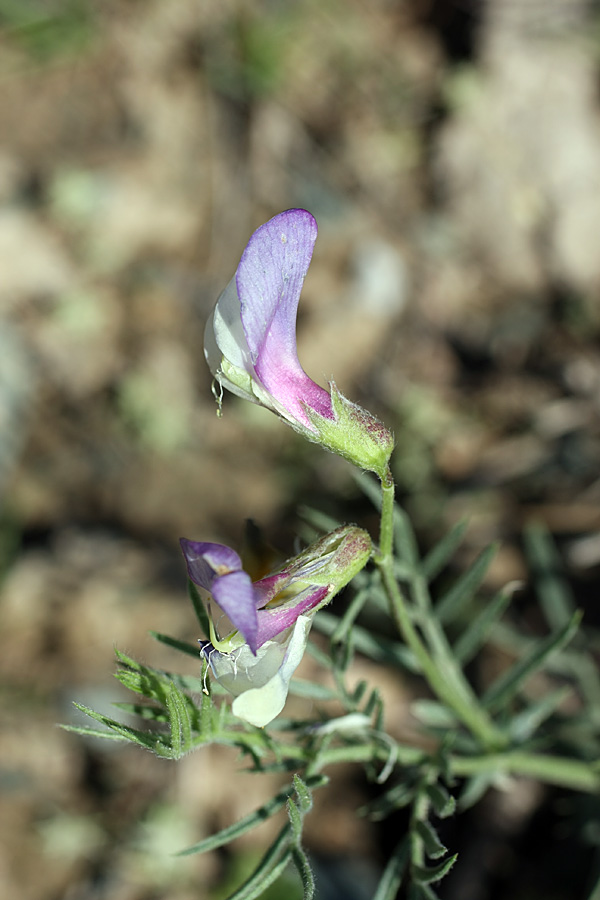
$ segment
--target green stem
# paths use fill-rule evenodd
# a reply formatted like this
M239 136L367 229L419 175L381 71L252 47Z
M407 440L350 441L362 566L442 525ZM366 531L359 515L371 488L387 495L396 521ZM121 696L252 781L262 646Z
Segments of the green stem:
M458 777L468 777L481 774L495 775L502 774L530 777L546 783L584 792L600 793L600 768L594 764L552 755L547 755L515 751L470 757L450 754L448 761L450 773ZM385 762L390 752L384 747L371 744L355 745L325 749L319 756L316 771L321 771L330 765L348 762L361 763L376 760ZM417 765L428 758L428 754L416 748L399 746L399 756L408 764L409 759L412 764Z
M497 729L481 705L454 659L448 647L444 644L444 664L442 668L430 655L413 624L406 600L395 578L393 548L394 502L394 481L388 468L382 479L382 497L379 552L373 558L381 572L383 584L389 600L391 612L400 634L414 654L429 685L438 698L455 712L458 718L485 747L498 749L506 745L506 736Z
M391 559L393 563L394 508L395 484L390 470L388 466L381 481L382 495L379 550L375 560L378 565Z

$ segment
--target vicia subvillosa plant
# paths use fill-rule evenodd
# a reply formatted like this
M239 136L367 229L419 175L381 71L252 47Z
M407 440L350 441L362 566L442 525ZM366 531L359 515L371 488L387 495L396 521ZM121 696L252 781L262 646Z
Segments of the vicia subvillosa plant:
M433 596L432 584L449 564L465 530L460 523L422 559L409 521L394 499L391 433L377 418L342 396L332 382L327 390L313 382L299 364L296 347L296 311L317 235L316 221L308 211L293 208L276 216L253 233L231 282L220 296L206 327L205 355L216 382L239 397L271 409L302 436L378 477L380 486L362 473L357 477L381 514L377 543L359 526L339 523L273 571L253 578L236 551L218 543L181 539L191 599L205 638L200 641L202 668L197 677L152 669L118 652L120 682L144 699L120 707L141 718L137 728L79 706L103 728L68 727L81 733L133 742L171 759L210 743L237 745L256 772L280 772L287 784L253 814L183 852L197 853L222 846L286 807L287 818L256 870L230 900L258 898L292 863L300 874L305 899L316 891L309 859L302 845L303 821L312 807L312 792L328 783L325 768L350 761L363 766L374 785L372 802L361 812L381 821L403 806L411 811L381 878L374 900L393 900L404 884L414 900L436 897L433 886L449 872L455 861L438 836L435 823L476 802L492 786L507 784L507 777L527 777L579 791L600 791L600 680L564 583L549 574L557 562L550 539L540 527L528 529L525 540L540 577L540 604L549 632L540 639L501 621L515 586L481 603L476 597L494 551L488 548L441 596ZM356 651L397 672L398 678L424 680L430 696L413 704L412 713L422 724L422 737L408 742L387 722L378 688L362 682L350 692L345 679ZM477 658L491 644L514 659L496 679L474 687L464 670L476 671ZM307 648L331 674L330 687L293 678ZM312 700L312 719L280 718L289 693ZM198 647L160 633L155 638L198 660ZM329 638L329 653L309 640L312 625ZM544 670L546 693L530 692L531 675ZM374 634L360 622L366 606L381 624ZM346 605L334 612L322 609L345 587Z

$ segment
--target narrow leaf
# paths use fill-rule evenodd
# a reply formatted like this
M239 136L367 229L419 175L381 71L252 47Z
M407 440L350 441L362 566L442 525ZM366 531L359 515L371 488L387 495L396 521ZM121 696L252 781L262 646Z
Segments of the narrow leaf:
M428 821L421 820L416 822L416 831L422 842L426 856L432 859L438 859L447 853L447 848L441 842L435 830Z
M456 658L463 664L471 660L485 643L494 624L501 618L509 604L515 591L520 587L520 582L514 581L502 588L490 601L485 603L481 611L475 616L456 642L453 648Z
M295 790L294 785L290 784L260 807L233 824L223 829L219 832L206 838L197 844L177 854L179 856L186 856L211 851L230 842L251 830L281 810ZM307 779L308 783L314 788L326 783L326 779L322 776L316 776L312 779Z
M109 717L99 713L81 704L75 703L75 707L93 719L101 723L124 738L145 748L156 752L160 755L165 755L166 748L160 735L150 734L127 726Z
M455 854L446 860L435 866L429 867L413 866L412 873L414 880L421 885L427 885L435 883L445 877L452 868L457 860L458 854Z
M403 645L382 636L374 636L361 626L354 625L352 631L353 642L356 650L375 660L391 664L408 671L415 672L419 670L413 654ZM336 616L328 612L320 611L315 618L313 627L325 634L331 635L335 629L339 620ZM331 664L328 656L322 654L326 658L329 668ZM311 649L310 642L307 648Z
M299 517L310 525L320 534L324 534L332 531L339 527L341 523L339 520L311 507L305 506L299 506L298 511ZM314 533L307 542L311 544L314 540Z
M288 822L279 833L275 841L267 851L250 877L242 884L238 890L231 894L228 900L254 900L262 895L268 886L278 879L286 868L291 856L290 842L291 836L291 827Z
M456 803L454 797L450 795L446 789L438 783L428 785L426 789L426 793L429 799L434 812L440 818L446 818L454 814L456 807Z
M409 856L409 850L410 846L408 837L406 835L396 847L385 868L374 896L372 900L395 900L407 867Z
M427 699L420 699L413 702L410 707L411 713L421 722L427 726L437 728L452 728L456 726L457 720L453 712L445 706L439 702Z
M208 636L210 632L210 625L207 611L196 585L188 578L188 594L191 601L202 632L205 636Z
M539 701L531 703L527 708L513 718L509 726L509 732L515 741L520 742L528 739L535 733L542 723L549 718L572 692L572 687L566 686L554 691L543 697Z
M299 809L293 799L289 798L287 804L287 811L292 830L293 840L296 845L299 845L302 835L302 817Z
M358 706L362 700L367 690L368 685L366 680L360 680L356 687L352 693L351 698L353 703Z
M452 527L451 529L425 557L422 562L422 572L429 582L434 579L443 569L452 558L460 545L463 539L468 526L468 520L461 520Z
M353 477L363 492L379 512L381 506L381 490L377 481L371 476L354 469L352 472Z
M338 700L338 693L323 685L303 679L292 679L290 684L289 693L294 696L323 701Z
M69 725L65 724L60 724L59 727L66 731L75 733L87 737L94 737L117 741L127 741L129 738L111 731L106 730L94 729L90 727Z
M412 525L407 515L397 504L394 509L394 525L395 541L400 559L405 561L413 570L417 565L419 561L419 552L416 539Z
M496 783L497 777L496 773L481 773L473 776L466 782L458 800L458 809L462 812L476 805L493 785Z
M582 615L578 611L562 629L542 640L535 643L530 653L511 667L508 671L499 677L485 693L482 699L486 708L499 709L513 697L523 682L534 672L542 667L548 659L552 655L571 640L578 628Z
M303 889L303 900L312 900L315 894L315 882L313 873L306 853L301 846L297 845L292 849L292 861L296 867L301 878Z
M293 785L299 802L300 812L304 815L310 811L313 805L312 794L309 788L300 776L296 773L293 777Z
M403 783L393 787L376 799L363 807L359 811L359 815L365 815L374 821L379 821L386 818L392 813L401 808L408 806L412 801L415 795L415 786L408 783Z
M464 608L479 588L484 579L492 559L496 552L497 544L493 544L484 549L467 571L457 579L453 585L442 597L436 605L436 612L440 622L445 623L451 621L460 609Z
M150 721L154 721L163 724L168 722L168 717L164 710L160 708L146 704L122 702L113 702L112 705L122 711L134 716Z
M191 723L187 699L183 693L171 682L167 693L166 702L169 715L171 735L171 746L175 759L179 758L189 747L191 742Z
M198 646L177 639L165 634L150 630L149 633L154 639L161 643L171 647L187 655L191 656L197 660L200 658L200 650Z
M570 620L575 610L575 606L572 594L562 573L562 561L552 538L546 527L539 523L531 523L524 532L525 548L532 565L535 583L540 602L550 628L554 630L564 627Z
M367 587L355 594L338 624L331 637L332 642L339 643L346 641L349 632L369 597L370 592Z

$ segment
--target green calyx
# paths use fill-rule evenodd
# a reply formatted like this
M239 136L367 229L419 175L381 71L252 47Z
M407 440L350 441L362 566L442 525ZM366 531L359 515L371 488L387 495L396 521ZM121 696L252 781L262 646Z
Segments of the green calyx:
M317 433L315 440L323 446L346 459L361 469L374 472L381 479L386 473L389 459L394 447L394 437L381 421L366 410L344 397L332 382L330 386L334 418L330 419L320 415L306 406L306 412Z

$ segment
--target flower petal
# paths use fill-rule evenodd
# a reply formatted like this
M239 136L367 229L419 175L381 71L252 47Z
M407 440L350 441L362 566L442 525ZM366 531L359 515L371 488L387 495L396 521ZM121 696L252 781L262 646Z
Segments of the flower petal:
M324 586L316 588L310 587L293 597L288 603L284 603L278 607L259 609L257 615L257 645L261 645L295 624L299 617L309 612L320 604L328 596L329 588Z
M282 710L286 702L290 681L304 654L311 625L311 618L301 615L296 622L283 662L274 675L261 687L249 689L235 698L231 709L235 715L258 727L263 727L275 718Z
M233 365L246 371L251 375L254 371L250 352L242 324L241 307L236 282L235 275L218 298L214 311L207 323L205 334L205 354L211 371L216 374L223 356Z
M208 591L212 591L212 585L216 577L235 571L242 570L242 563L238 554L229 547L217 543L205 542L196 542L181 538L180 544L185 558L190 579L196 584Z
M298 360L296 345L296 316L301 289L310 263L317 234L317 226L314 217L305 210L293 209L274 217L254 232L243 254L236 274L237 292L241 306L241 319L253 366L262 385L290 414L310 430L314 430L304 408L304 403L328 418L333 415L329 393L306 376Z
M250 577L247 573L242 570L214 579L211 593L215 601L228 617L233 625L243 636L254 655L257 649L257 641L258 623L254 591Z

